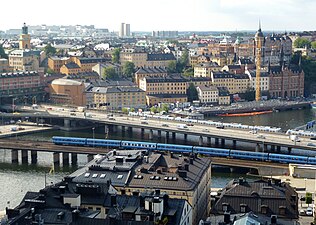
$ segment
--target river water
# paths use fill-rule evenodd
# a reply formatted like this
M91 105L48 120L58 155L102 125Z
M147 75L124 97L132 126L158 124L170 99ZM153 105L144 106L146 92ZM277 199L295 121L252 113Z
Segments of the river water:
M45 182L49 184L57 182L70 173L87 162L87 157L83 155L78 155L78 165L74 167L62 167L51 174L49 173L52 163L52 153L38 152L38 165L11 165L11 152L0 148L0 211L7 207L15 207L22 199L27 191L38 191L45 186ZM259 115L251 117L214 117L208 118L214 121L231 122L253 125L263 125L279 127L285 130L306 124L307 122L315 119L316 114L316 110L310 109L290 111ZM52 131L24 136L18 137L19 139L30 140L50 140L52 136L56 135L60 136L93 137L91 129L72 132L58 131ZM224 187L229 180L246 175L233 173L229 173L213 172L212 177L212 187L217 188ZM142 140L148 140L148 135L147 133L142 137L139 130L135 130L131 133L125 132L118 130L115 134L109 133L108 139ZM104 127L97 127L95 130L95 138L105 138ZM159 141L171 143L172 139L167 140L163 138ZM187 144L193 144L197 140L189 139ZM179 144L184 143L184 140L180 138L177 142ZM158 139L154 139L153 142L158 141ZM254 179L248 176L247 179Z

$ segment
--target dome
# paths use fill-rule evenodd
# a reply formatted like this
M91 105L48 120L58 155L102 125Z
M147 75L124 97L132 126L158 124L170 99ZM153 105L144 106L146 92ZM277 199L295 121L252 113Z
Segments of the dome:
M261 38L265 37L264 36L262 32L260 27L259 29L256 33L255 35L256 39L257 37Z
M78 81L67 79L59 78L61 79L57 79L53 80L51 84L54 85L61 85L76 86L80 86L82 83Z

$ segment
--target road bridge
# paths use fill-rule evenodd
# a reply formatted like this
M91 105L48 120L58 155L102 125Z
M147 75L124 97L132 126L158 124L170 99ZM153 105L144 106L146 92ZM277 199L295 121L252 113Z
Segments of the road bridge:
M147 129L149 132L149 139L153 139L155 133L158 138L162 137L163 132L167 138L172 134L172 138L176 140L176 135L183 134L185 141L189 135L196 136L199 138L199 145L210 145L213 140L216 146L225 146L225 141L228 140L232 141L234 150L236 148L237 142L252 143L256 145L255 150L260 151L269 152L280 151L281 147L286 148L290 153L293 147L304 150L316 150L316 141L315 143L307 137L302 137L300 142L294 142L289 139L289 136L284 133L261 132L255 133L248 129L240 129L232 128L218 129L214 126L199 124L195 124L184 129L179 129L179 124L183 124L183 122L172 121L168 120L163 120L151 118L144 121L137 117L132 117L125 115L114 115L109 117L103 112L91 111L87 114L80 112L71 112L64 110L43 110L41 111L29 113L12 114L6 113L0 114L4 117L12 118L31 117L39 118L43 119L48 118L52 118L64 120L64 127L70 127L75 126L75 121L87 121L93 124L108 126L112 127L114 133L118 126L122 127L122 130L128 129L132 130L133 128L140 129L143 134Z

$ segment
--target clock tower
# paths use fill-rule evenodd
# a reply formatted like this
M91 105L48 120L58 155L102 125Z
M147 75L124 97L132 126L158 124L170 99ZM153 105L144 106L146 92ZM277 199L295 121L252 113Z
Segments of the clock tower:
M25 22L22 28L22 34L20 35L19 44L19 49L25 50L23 49L29 49L31 48L30 44L31 38L29 33L28 35L28 26L27 28L26 24Z

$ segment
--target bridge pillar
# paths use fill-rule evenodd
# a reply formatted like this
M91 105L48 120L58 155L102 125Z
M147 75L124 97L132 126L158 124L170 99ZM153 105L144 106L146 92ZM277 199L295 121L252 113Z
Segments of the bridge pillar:
M94 155L92 154L88 154L87 157L88 162L92 161L94 159Z
M71 126L70 122L71 123L69 119L64 119L64 127L70 128L69 127Z
M145 133L145 129L143 128L141 128L141 138L144 138Z
M207 145L210 146L211 146L211 137L207 137Z
M235 140L233 140L233 148L236 149L237 143L237 141Z
M176 138L176 133L174 132L172 132L172 139L175 140Z
M22 164L28 164L28 150L21 150L22 158Z
M32 164L36 164L37 162L37 151L31 150L31 162Z
M132 133L133 128L132 127L128 127L128 132L131 133Z
M71 161L72 165L77 165L78 160L77 153L71 153Z
M60 164L60 157L58 152L54 152L53 155L53 160L54 166L57 166L57 168Z
M267 144L263 144L263 152L267 152L268 148L268 145Z
M159 130L157 131L158 135L158 138L161 139L161 130Z
M149 131L149 139L152 140L153 138L153 130L151 128Z
M219 144L219 138L215 138L215 146L218 146Z
M222 147L225 146L225 139L221 139L221 145Z
M199 139L199 146L203 146L203 136L200 136Z
M288 153L291 154L292 148L293 147L288 147Z
M185 134L184 135L184 140L186 143L187 140L187 136L189 135Z
M13 164L18 164L18 150L11 150L11 160Z
M257 143L255 148L255 152L260 152L260 145L261 144Z
M271 151L274 152L275 150L275 145L271 145Z
M277 152L279 153L281 150L281 146L277 146Z
M72 127L76 127L76 121L75 120L71 120L70 123L71 128Z
M125 132L125 126L122 126L121 128L122 132Z
M69 153L62 153L63 162L63 166L69 166Z

